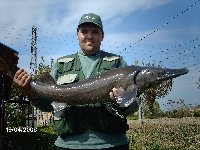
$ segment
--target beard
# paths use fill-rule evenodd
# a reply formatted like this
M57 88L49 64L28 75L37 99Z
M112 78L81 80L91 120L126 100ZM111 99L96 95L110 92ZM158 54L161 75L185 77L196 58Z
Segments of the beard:
M85 44L80 44L80 47L83 53L87 55L92 55L99 51L100 49L100 44L96 45L98 44L89 44L85 43L87 44L83 43Z

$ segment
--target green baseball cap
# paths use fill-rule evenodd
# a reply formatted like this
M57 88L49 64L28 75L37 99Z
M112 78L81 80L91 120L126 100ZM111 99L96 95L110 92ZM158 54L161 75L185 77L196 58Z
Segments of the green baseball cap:
M79 26L84 23L91 23L95 24L101 28L102 30L103 28L102 22L100 16L97 15L93 13L87 13L89 14L84 14L81 18L79 22L79 25L77 26Z

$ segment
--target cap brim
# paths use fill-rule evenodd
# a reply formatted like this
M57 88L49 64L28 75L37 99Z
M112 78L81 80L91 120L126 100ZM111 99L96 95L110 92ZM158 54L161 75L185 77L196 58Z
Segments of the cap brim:
M102 30L102 27L98 24L94 22L89 21L87 22L83 22L78 25L78 27L84 24L90 23L95 25L101 28Z

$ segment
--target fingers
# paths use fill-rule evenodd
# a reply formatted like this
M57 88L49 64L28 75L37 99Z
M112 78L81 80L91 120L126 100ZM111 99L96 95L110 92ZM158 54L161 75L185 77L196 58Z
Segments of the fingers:
M29 76L25 77L26 78L24 84L25 85L29 85L30 82L32 78L30 77L32 76L27 75Z
M117 92L117 88L113 87L115 88L112 89L114 97L116 97Z
M14 81L19 87L24 88L24 87L28 87L30 82L31 78L27 72L23 69L19 69L16 73L13 80L14 80Z
M115 100L115 98L113 92L110 92L109 94L111 99L114 100Z
M32 78L31 77L24 69L19 69L14 76L14 77L13 81L23 90L24 94L28 96L30 100L32 100L36 97L33 95L33 93L30 87L30 82Z
M114 87L110 93L109 92L110 97L114 102L116 99L117 88Z
M19 69L15 74L14 78L18 77L24 70L25 69Z

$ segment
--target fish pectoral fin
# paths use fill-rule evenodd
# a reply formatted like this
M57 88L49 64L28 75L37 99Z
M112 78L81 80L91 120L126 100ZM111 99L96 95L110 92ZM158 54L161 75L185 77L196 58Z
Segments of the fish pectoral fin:
M37 80L43 83L52 84L56 84L53 78L49 73L50 72L45 72L41 74L42 75L36 76L36 78Z
M56 113L64 109L67 105L68 104L64 103L52 102L51 104L54 110L54 113Z
M125 108L131 105L136 99L137 92L137 88L136 85L130 85L125 91L122 87L118 88L117 88L116 92L116 96L114 97L116 97L116 101L119 106L120 107Z

